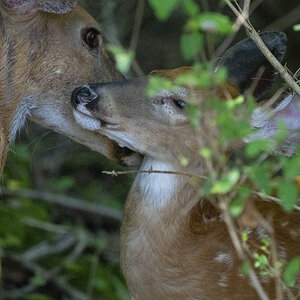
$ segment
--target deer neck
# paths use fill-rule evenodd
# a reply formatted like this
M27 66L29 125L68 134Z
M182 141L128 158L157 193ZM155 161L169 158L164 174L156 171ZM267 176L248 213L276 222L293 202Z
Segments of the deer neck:
M33 105L31 102L33 101L30 96L35 88L30 76L31 65L35 62L27 60L31 53L28 40L26 38L20 37L7 27L5 32L0 28L0 92L0 104L2 108L3 118L1 121L1 128L7 139L13 142L18 132L23 126L26 120L27 114L28 116Z
M176 230L180 230L187 227L182 225L188 223L188 219L189 213L192 208L199 200L196 189L189 183L190 177L174 173L180 171L172 164L146 157L140 169L143 173L139 173L136 177L126 202L122 227L123 236L129 237L129 239L136 239L130 234L137 231L145 237L149 238L149 240L157 238L161 239L164 234L170 235L171 230L175 234ZM170 230L165 230L168 226ZM165 173L157 173L159 172L167 172ZM166 174L169 172L173 174Z
M174 276L180 271L173 265L173 261L169 261L159 265L157 262L165 261L164 257L168 257L171 249L180 256L185 244L180 242L181 237L185 237L190 236L189 227L189 215L192 208L199 199L197 196L197 190L189 183L189 176L169 174L159 174L154 171L168 171L175 172L179 170L173 165L146 157L141 167L141 171L145 171L150 170L150 173L141 173L137 175L126 202L124 210L124 215L121 230L121 264L130 292L138 299L161 299L159 294L151 288L140 288L147 286L147 282L151 282L155 277L157 281L156 287L166 286L171 282L163 280L164 269L174 268ZM174 257L174 261L177 261L177 257Z

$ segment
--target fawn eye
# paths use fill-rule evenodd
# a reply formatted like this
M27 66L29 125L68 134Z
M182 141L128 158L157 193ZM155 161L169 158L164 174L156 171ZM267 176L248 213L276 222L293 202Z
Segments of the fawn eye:
M179 108L182 109L186 108L185 107L185 102L181 100L174 100L175 105Z
M100 33L97 29L93 28L90 28L83 30L82 36L83 40L88 47L92 49L95 49L99 47L99 39Z

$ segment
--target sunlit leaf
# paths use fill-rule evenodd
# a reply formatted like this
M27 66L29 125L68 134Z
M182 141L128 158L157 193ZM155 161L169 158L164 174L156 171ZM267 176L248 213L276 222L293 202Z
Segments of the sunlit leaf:
M119 71L123 73L127 73L129 71L132 61L134 57L134 53L132 52L125 51L125 50L118 46L109 44L108 46L107 44L107 49L111 52L112 52L115 57L116 61L116 66Z
M300 24L297 24L293 26L293 30L296 31L300 31Z
M198 29L203 31L216 33L225 34L231 33L233 30L233 25L229 18L227 16L217 13L203 13L189 21L187 27L191 30L196 30Z
M240 174L238 170L236 169L232 169L234 170L229 171L229 173L223 176L220 180L215 183L214 184L211 190L211 193L214 194L225 194L229 192L237 182L239 180Z

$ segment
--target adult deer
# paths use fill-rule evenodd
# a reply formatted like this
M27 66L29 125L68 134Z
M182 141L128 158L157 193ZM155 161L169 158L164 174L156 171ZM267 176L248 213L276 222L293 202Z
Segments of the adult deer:
M120 149L116 144L103 136L85 131L75 123L69 108L69 96L74 87L87 82L105 82L120 79L120 75L116 72L112 62L104 47L98 24L86 11L76 5L77 0L0 0L0 146L0 175L3 168L9 143L14 141L16 134L23 126L27 117L42 125L65 135L117 161L122 159L124 149Z
M258 296L250 279L240 271L241 263L237 256L222 216L198 194L199 186L191 184L189 178L178 173L207 174L203 157L199 156L199 137L205 147L206 131L194 131L189 124L185 109L189 98L189 90L183 89L177 93L162 91L155 97L151 98L145 94L147 79L134 79L132 80L106 84L86 85L75 90L72 97L73 111L76 120L83 128L103 134L114 141L144 155L143 163L140 170L149 172L141 172L136 177L125 205L121 234L121 265L132 297L136 300L170 299L237 300L257 300ZM197 91L197 99L204 101L218 96L222 98L234 96L247 89L252 82L255 75L261 67L266 68L263 77L258 82L255 93L259 98L274 79L274 71L250 39L239 43L229 50L218 64L228 68L228 81L222 88L207 91ZM300 254L300 213L285 215L278 204L256 201L262 215L272 215L279 258L285 260ZM289 121L291 104L300 113L296 105L300 99L295 96L271 117L264 119L264 126L261 130L265 137L273 136L277 116ZM268 32L261 35L266 44L279 60L283 58L285 37L282 33ZM266 233L261 225L257 224L255 228L248 228L249 238L256 246L260 244L260 240ZM275 291L273 279L267 276L262 279L262 284L270 299L275 299ZM180 68L169 71L159 71L155 73L172 79L177 75L186 72L190 68ZM182 153L189 161L188 166L183 167L178 158ZM300 127L299 119L291 125L287 121L287 128ZM151 173L151 170L176 172L172 174ZM201 126L205 126L206 116L202 110L203 121Z

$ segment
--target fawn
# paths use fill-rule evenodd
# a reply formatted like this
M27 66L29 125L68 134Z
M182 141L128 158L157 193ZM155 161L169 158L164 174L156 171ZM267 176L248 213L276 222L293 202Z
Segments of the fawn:
M199 137L205 147L206 133L202 126L211 116L202 112L203 119L199 131L195 132L188 121L186 110L190 97L187 89L183 88L176 92L162 90L154 97L147 96L145 89L147 85L147 78L136 79L105 84L89 84L74 90L72 97L73 113L77 123L87 130L103 134L123 147L127 147L143 155L143 162L127 198L121 230L121 265L131 296L136 300L170 299L237 300L255 300L259 298L250 278L241 272L241 263L236 253L222 215L207 201L199 195L199 186L191 184L190 179L181 173L200 174L206 175L208 171L204 169L204 158L199 155ZM228 82L221 87L211 90L197 91L197 97L201 100L210 99L217 96L221 98L235 98L239 93L243 93L251 84L255 75L261 67L265 69L253 93L259 98L271 84L275 77L275 72L251 40L244 40L228 50L220 60L218 66L225 66L228 71ZM263 202L253 196L252 202L256 205L263 216L271 215L280 259L287 260L300 254L300 216L298 212L285 214L277 203ZM286 122L288 129L300 128L299 117L289 121L295 111L299 115L299 96L289 96L270 118L263 117L264 121L256 135L247 138L273 137L276 130L276 119L283 118ZM285 51L285 35L277 32L265 32L260 35L265 43L280 61ZM248 229L249 238L255 246L266 233L260 223ZM274 279L265 276L261 281L266 293L271 299L275 298ZM172 70L153 73L171 79L190 70L188 66ZM178 158L182 154L189 160L187 166L183 166ZM297 143L300 138L294 137L291 141ZM299 280L295 288L299 289Z

